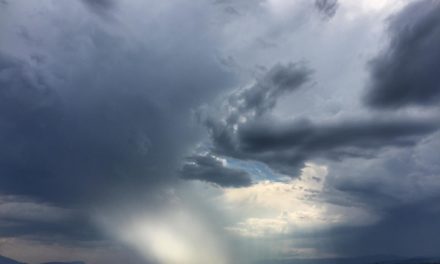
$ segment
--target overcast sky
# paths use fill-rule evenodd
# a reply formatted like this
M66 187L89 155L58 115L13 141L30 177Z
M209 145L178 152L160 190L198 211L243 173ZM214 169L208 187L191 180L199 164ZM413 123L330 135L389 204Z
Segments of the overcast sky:
M440 0L135 0L0 0L0 254L27 262L82 260L89 264L145 263L170 264L251 264L264 260L361 256L381 254L405 256L440 256L440 81Z

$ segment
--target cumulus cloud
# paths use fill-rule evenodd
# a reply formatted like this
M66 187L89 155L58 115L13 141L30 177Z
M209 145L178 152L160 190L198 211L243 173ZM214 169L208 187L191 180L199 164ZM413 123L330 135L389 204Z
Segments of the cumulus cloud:
M440 89L438 84L440 80L436 72L440 65L440 55L437 48L440 40L440 19L438 15L440 8L438 1L424 0L410 4L399 14L391 18L388 32L390 40L387 48L370 62L371 79L366 98L366 102L369 106L377 108L396 108L406 106L419 106L434 105L438 103L440 96Z
M361 105L355 107L343 105L339 112L322 114L323 109L316 105L300 104L305 108L310 107L317 110L308 115L298 107L288 107L289 100L315 89L313 80L319 71L309 69L308 63L277 64L273 67L269 67L265 74L257 77L254 83L231 92L215 105L203 108L199 116L209 133L209 139L206 145L209 149L209 155L235 159L252 167L251 163L256 162L269 167L275 174L268 173L269 181L257 181L252 169L246 168L253 179L252 185L241 188L223 188L226 199L220 204L233 211L235 206L240 209L230 214L247 216L232 221L227 230L236 235L255 239L271 237L282 237L292 242L292 248L301 248L304 244L313 245L316 252L326 252L330 249L340 255L373 254L380 252L369 232L374 232L377 237L391 238L394 232L380 232L391 227L403 213L413 210L418 206L425 209L438 200L435 194L438 185L435 179L438 168L426 159L437 145L438 119L436 111L379 112L380 108L367 101L376 111ZM292 202L292 197L303 192L294 188L301 183L301 172L309 161L323 162L328 165L329 174L322 187L296 198L302 202ZM395 247L381 243L386 252L398 253L423 251L423 246L415 246L412 250L404 243ZM411 221L429 215L437 220L437 212L415 210ZM395 15L391 20L392 25L407 13L416 4L411 4L401 13ZM274 181L273 177L280 173L292 177L288 183ZM283 205L285 201L296 206L293 210L280 210L279 205ZM370 65L373 72L382 59L379 55ZM393 48L404 44L406 37L392 42ZM433 51L435 41L429 37L424 45L429 45ZM417 57L418 53L411 54L405 53L414 49L402 48L402 54ZM410 232L402 232L400 237L410 240ZM410 229L409 221L395 226ZM283 116L279 115L279 107L283 99ZM373 91L379 96L386 93L386 91ZM416 32L412 30L402 30L402 34ZM387 72L388 68L384 66L378 73ZM302 210L301 206L306 204L310 211ZM434 252L431 246L423 252ZM402 18L403 22L419 24ZM314 232L319 233L319 239L313 237ZM361 98L360 94L352 93L355 98ZM386 32L394 32L394 25ZM287 80L285 86L278 79ZM428 140L433 148L426 147ZM426 7L425 13L432 16ZM396 63L396 67L401 67L402 63ZM297 234L298 229L306 232ZM392 59L394 55L384 56ZM437 21L433 18L425 21ZM348 231L352 235L344 235ZM420 148L426 149L419 153ZM426 72L427 76L433 72Z
M232 137L239 124L262 116L275 107L278 98L283 95L299 88L305 84L309 79L311 72L304 64L291 64L285 65L277 64L265 74L253 86L238 91L234 91L226 100L222 107L223 112L219 113L210 109L200 113L200 117L209 130L219 154L231 157L238 157L230 152L238 142ZM246 172L222 166L220 162L211 156L202 156L198 155L189 159L190 163L185 165L181 173L183 178L210 181L220 185L229 186L233 185L238 186L245 186L251 184L251 178Z
M424 136L438 130L437 119L433 118L398 117L394 116L369 118L340 120L317 123L305 118L300 118L296 120L277 120L271 114L280 96L298 89L306 84L312 71L300 64L290 64L286 66L276 65L270 70L252 86L232 93L223 104L223 112L214 111L210 115L209 110L204 122L210 133L213 146L210 150L215 154L245 160L251 160L261 162L267 165L276 172L295 177L307 161L319 158L325 158L331 160L340 160L351 157L372 158L381 150L390 147L405 147L414 145Z

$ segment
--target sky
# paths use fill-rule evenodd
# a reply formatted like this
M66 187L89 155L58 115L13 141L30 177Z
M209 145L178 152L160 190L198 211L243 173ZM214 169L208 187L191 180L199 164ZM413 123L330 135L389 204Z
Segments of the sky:
M160 264L252 264L283 259L352 257L382 254L404 256L439 256L440 232L440 76L440 0L125 0L0 0L0 254L28 263L81 260L89 264L143 263Z

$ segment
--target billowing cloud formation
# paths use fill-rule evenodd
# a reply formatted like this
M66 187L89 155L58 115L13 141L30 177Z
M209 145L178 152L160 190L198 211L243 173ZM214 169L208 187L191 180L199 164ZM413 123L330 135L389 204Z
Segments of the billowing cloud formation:
M244 155L236 148L240 145L239 138L236 138L238 128L243 124L253 120L258 119L265 115L276 106L277 101L279 97L300 88L308 82L311 72L304 64L293 64L283 65L277 64L270 70L252 86L238 91L230 95L222 106L223 112L219 114L216 110L210 113L210 108L204 122L208 129L213 140L214 147L213 152L222 155L243 159L252 158Z
M24 23L23 28L19 33L8 31L0 50L0 145L0 194L27 198L37 204L46 204L60 208L73 209L72 218L67 217L60 220L60 227L28 220L21 227L11 228L6 225L0 227L1 233L31 235L44 231L48 235L63 235L74 240L96 235L89 230L91 217L88 212L102 206L107 206L109 200L121 202L129 200L142 200L151 196L165 185L171 184L177 180L176 171L181 156L198 133L196 128L188 125L191 115L191 109L220 91L234 77L222 69L214 55L215 47L209 35L199 36L205 25L194 20L203 19L203 14L193 17L197 10L186 7L163 6L158 17L174 17L181 30L186 27L185 34L175 35L173 22L163 25L160 31L145 18L142 26L136 21L129 21L123 27L150 29L155 27L149 37L155 36L155 41L145 40L143 34L135 35L119 30L120 24L112 20L112 27L90 14L80 2L68 4L68 8L62 3L41 3L34 9L21 8L17 1L16 15L10 14L9 23ZM26 31L26 52L16 50L7 43L23 38ZM50 31L52 35L43 41L38 38L40 31ZM50 12L51 16L29 15L25 12ZM74 230L84 230L77 237L69 233ZM67 12L52 13L50 8L59 9ZM77 23L77 13L83 16L82 23ZM54 23L61 15L64 23ZM89 1L102 6L104 2ZM192 61L192 66L187 68L187 61ZM202 48L193 46L197 41ZM162 43L172 43L165 48ZM173 54L178 48L179 56ZM181 22L175 15L178 11Z
M422 255L438 253L439 191L439 107L421 107L438 103L436 83L438 28L438 3L434 1L375 0L361 1L218 0L128 1L100 0L30 2L15 0L0 9L0 175L0 234L1 254L12 254L27 262L80 259L92 264L111 263L251 263L266 258L274 258L364 255L380 253ZM381 52L381 42L390 38L389 45ZM369 92L366 100L361 99L365 88Z
M368 158L372 157L381 149L389 147L402 147L414 145L425 135L433 132L438 128L437 121L432 119L422 120L389 116L385 118L373 118L361 120L339 120L320 124L316 124L307 119L277 121L269 112L275 107L280 96L296 90L307 83L311 72L304 65L296 64L290 64L286 66L276 65L271 69L251 87L233 93L225 100L223 113L219 116L217 111L206 118L205 123L210 133L213 145L212 153L243 160L250 160L262 162L277 172L295 177L306 161L318 158L325 158L331 160L340 160L347 157L359 157ZM193 173L199 169L198 179L204 173L200 167L193 167Z
M436 71L440 66L440 53L437 46L440 42L440 4L436 1L426 0L424 1L418 1L408 6L397 16L392 18L389 28L390 41L389 45L381 54L371 61L371 82L366 99L367 104L373 107L384 108L395 108L410 105L417 105L421 106L435 104L439 103L440 95L440 78Z
M430 228L412 228L410 224L426 217L438 219L438 209L422 210L418 208L432 208L432 204L438 201L438 167L435 162L439 123L437 110L428 108L413 111L377 112L381 109L369 101L367 105L376 107L374 112L362 105L354 106L343 105L336 113L322 113L320 106L306 106L314 109L317 116L305 111L288 111L299 107L289 107L287 100L304 95L303 91L316 89L310 82L320 70L311 71L305 64L276 64L261 77L257 77L255 83L232 92L217 105L205 108L201 115L210 136L208 146L211 155L239 160L251 175L258 170L253 162L267 166L275 173L267 175L269 181L253 181L252 185L240 189L224 188L226 194L233 195L240 209L232 214L248 216L235 221L228 229L239 236L255 238L276 236L290 239L292 248L304 249L304 245L311 245L311 252L330 252L342 255L360 255L390 252L397 254L432 254L436 251L431 245L423 247L423 237L433 237L426 230L436 230L430 220L423 223ZM327 164L329 173L321 189L306 197L302 197L298 205L309 209L310 215L298 215L276 210L274 205L269 205L273 194L277 203L282 204L281 200L286 197L293 197L299 193L291 184L296 185L301 171L310 160ZM389 32L395 40L391 46L403 50L396 52L413 57L416 62L423 59L436 61L435 56L428 56L430 50L436 50L432 32L437 32L434 25L424 32L428 38L422 42L431 48L424 50L404 47L406 38L394 37L418 31L416 26L413 31L395 30L398 21L406 21L405 16L416 7L427 12L419 12L415 21L408 22L417 25L424 21L436 21L429 10L438 6L436 2L426 1L421 4L411 4L392 18ZM282 72L290 76L303 76L286 89L281 89L277 82L272 82L275 72ZM429 67L422 75L411 75L409 71L403 78L410 76L415 83L419 81L435 80L435 75ZM314 230L307 234L307 227L298 225L300 216L315 222ZM374 72L385 59L394 58L383 53L370 63ZM392 245L390 241L394 236L409 242L412 238L421 243L419 247L411 242ZM422 99L398 104L390 103L387 107L422 104ZM387 96L387 89L375 90L370 88L371 95ZM284 178L278 182L272 179L278 173L291 176L290 182ZM243 212L246 204L259 201L264 209L252 204L253 209ZM389 242L374 244L375 239L383 239ZM398 222L403 215L411 220ZM379 72L386 74L388 68L384 66ZM353 93L357 101L362 95ZM379 79L372 74L372 83ZM396 70L403 65L395 63ZM407 64L422 69L423 63L418 66ZM229 210L230 200L225 202ZM269 207L275 211L268 214ZM279 108L281 99L283 110ZM372 221L361 222L367 218ZM203 169L198 171L204 176ZM423 36L420 31L416 36ZM352 215L360 216L353 219Z

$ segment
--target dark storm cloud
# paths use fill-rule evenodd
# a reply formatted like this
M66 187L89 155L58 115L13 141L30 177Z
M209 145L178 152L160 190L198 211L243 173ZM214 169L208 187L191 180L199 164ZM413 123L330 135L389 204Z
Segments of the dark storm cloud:
M223 187L239 187L248 186L252 183L250 175L244 171L236 169L225 167L222 163L222 161L210 155L202 156L201 155L188 158L186 163L183 167L181 171L182 178L192 180L199 180L213 183Z
M333 17L336 13L337 10L339 6L338 0L315 0L315 5L316 9L324 15L329 18Z
M425 134L433 131L439 126L433 122L429 122L417 120L369 120L367 121L348 121L337 123L316 125L308 121L302 121L297 123L287 124L274 124L268 123L249 125L242 128L238 133L239 141L243 150L250 152L282 151L288 149L296 149L301 153L305 153L324 150L330 151L336 148L352 147L358 149L366 149L383 147L387 145L400 145L404 146L413 143L412 137Z
M268 121L258 122L242 125L235 134L228 136L234 144L223 143L222 138L214 138L215 142L219 147L215 150L221 154L247 160L254 160L264 162L276 171L294 176L307 160L319 158L325 158L331 160L340 160L350 157L370 158L375 156L379 150L389 147L407 147L415 144L424 136L435 131L438 127L435 120L424 121L407 119L397 120L366 120L342 121L326 124L314 124L310 121L306 120L290 123L279 123ZM234 146L228 148L223 146Z
M437 1L426 0L422 1L416 1L408 6L400 13L396 16L392 18L389 28L390 42L389 46L377 57L371 61L371 82L366 99L366 103L372 107L381 108L395 108L410 105L414 105L423 106L437 104L440 99L440 76L437 71L440 67L440 52L438 48L440 41L440 3Z
M160 126L160 115L155 107L145 99L119 94L106 94L112 98L100 98L89 105L85 102L81 102L80 110L64 104L55 91L38 72L34 71L26 62L10 58L3 54L0 58L1 85L3 88L0 95L1 106L0 123L2 128L0 140L3 147L0 152L1 162L0 192L10 194L26 195L60 204L84 202L96 196L107 195L106 187L122 185L127 183L123 176L131 173L134 177L127 181L160 181L163 176L152 172L148 163L160 158L160 150L150 143L156 139L152 129ZM154 126L141 121L146 117L158 120ZM118 101L114 100L113 96L119 96ZM153 150L154 156L149 155ZM166 137L166 130L162 135Z
M107 239L107 237L97 228L94 225L93 219L86 215L73 215L68 218L62 220L50 221L43 221L9 218L2 218L0 222L0 237L27 237L33 240L48 241L55 239L59 243L75 243L79 242L82 243L88 241L97 241Z
M26 237L41 241L56 239L59 243L64 242L74 243L78 241L95 241L105 239L105 237L93 224L93 219L79 210L74 210L53 206L47 203L38 202L29 198L16 196L0 196L0 237Z
M352 227L341 227L330 231L326 236L331 238L329 242L331 250L343 255L368 255L381 253L386 254L394 254L402 256L414 256L418 255L431 256L438 255L438 250L434 245L438 245L438 228L436 223L440 220L439 193L440 180L438 176L440 169L438 162L440 155L438 151L440 144L440 131L425 137L415 146L411 147L391 149L382 152L380 156L368 160L352 159L348 162L329 162L329 173L326 178L326 189L330 191L325 194L325 199L331 203L344 206L364 208L378 217L378 221L368 226Z
M120 94L119 101L95 101L92 109L73 109L63 103L60 97L44 78L42 73L33 69L29 63L0 53L0 128L0 142L2 146L0 153L0 193L5 194L22 195L66 207L74 206L86 207L118 195L126 188L133 190L136 184L143 186L158 186L165 176L163 169L160 173L150 165L156 159L160 159L159 147L154 147L150 140L157 140L146 124L141 122L144 117L161 118L157 111L147 101ZM47 222L33 219L20 219L1 214L0 236L18 236L23 235L39 237L54 235L73 240L90 240L101 236L84 215L72 216ZM81 108L92 107L82 102ZM153 157L149 156L150 150L157 154ZM172 163L171 155L168 162Z
M39 52L45 55L45 60L37 63L32 59L23 55L20 59L0 50L0 194L24 196L37 202L42 202L68 209L74 208L79 216L60 220L50 228L50 224L21 219L20 227L0 230L8 236L52 232L79 240L81 235L69 235L72 230L83 230L93 236L99 233L86 218L89 212L99 208L103 210L115 206L135 208L139 203L142 208L161 202L153 198L162 187L172 185L177 179L176 170L186 149L197 137L198 130L190 125L191 109L216 94L233 79L232 75L224 71L213 56L215 47L207 35L199 36L205 24L195 22L204 18L191 16L192 10L179 10L180 16L175 16L175 9L163 10L160 15L169 24L163 24L161 30L168 34L157 33L157 39L146 44L139 39L133 40L122 33L104 30L93 19L83 22L89 26L66 23L50 23L53 35L39 48ZM184 30L186 34L174 34L175 23L179 25L179 33ZM175 56L175 50L179 50L179 56Z
M99 14L103 14L103 13L107 12L113 8L114 8L115 4L114 0L82 0L83 3L89 8L93 11Z
M440 200L438 197L419 202L400 205L382 212L382 219L376 223L369 226L357 227L342 227L332 230L328 233L330 248L336 253L344 255L361 256L379 254L385 254L406 257L424 256L431 257L438 257L438 245L440 241L438 234L440 230L438 223L440 220L440 211L438 205Z

